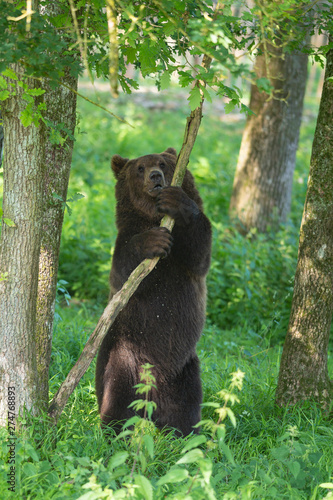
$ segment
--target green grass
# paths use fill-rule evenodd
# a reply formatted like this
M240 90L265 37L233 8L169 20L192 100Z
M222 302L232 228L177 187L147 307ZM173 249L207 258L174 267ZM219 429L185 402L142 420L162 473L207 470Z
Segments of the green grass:
M331 424L311 402L297 408L277 409L273 403L283 342L288 322L298 246L298 233L304 202L317 104L308 98L297 158L291 216L278 232L243 239L235 230L228 219L228 207L243 127L245 119L226 120L210 108L206 111L190 163L213 226L214 240L212 264L208 280L207 324L197 348L200 359L205 402L219 403L218 391L228 390L231 374L238 369L245 373L242 391L237 392L238 401L232 407L237 423L235 428L229 419L225 421L226 437L203 430L208 442L194 447L199 458L194 462L174 466L185 454L181 452L188 441L163 434L148 425L143 432L138 429L127 439L107 441L101 432L94 389L94 362L72 395L55 429L46 420L26 417L29 423L17 439L16 450L17 485L15 496L7 491L6 472L7 437L4 432L0 447L0 498L51 499L149 498L150 488L154 491L153 499L212 498L213 487L216 499L323 499L328 491L318 486L333 480L333 432ZM66 280L73 299L69 307L57 308L50 378L50 396L54 394L76 360L107 302L110 257L116 236L114 182L109 166L112 154L134 157L152 152L160 152L169 147L180 148L188 109L184 98L173 91L160 96L149 95L150 107L164 102L165 109L146 108L138 103L138 96L122 97L115 104L107 94L101 94L101 103L127 119L135 128L113 120L107 114L83 101L79 101L80 126L74 153L69 195L80 191L86 197L70 205L74 213L65 216L60 263L60 279ZM203 418L211 422L217 417L211 405L203 408ZM161 480L171 468L177 479L162 486ZM329 350L329 371L333 375L332 341ZM131 477L131 471L137 459L135 470Z

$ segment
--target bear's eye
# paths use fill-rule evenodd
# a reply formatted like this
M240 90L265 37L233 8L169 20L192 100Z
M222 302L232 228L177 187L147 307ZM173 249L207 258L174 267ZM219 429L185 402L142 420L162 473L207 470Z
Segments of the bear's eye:
M144 167L141 165L139 165L138 168L138 172L140 173L144 172Z
M160 162L159 165L161 169L164 169L166 165L164 164L166 163Z

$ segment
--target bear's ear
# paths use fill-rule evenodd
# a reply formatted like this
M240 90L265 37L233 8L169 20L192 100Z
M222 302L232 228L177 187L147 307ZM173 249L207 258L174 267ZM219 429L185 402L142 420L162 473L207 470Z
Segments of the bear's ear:
M128 158L124 158L119 155L114 155L111 160L111 167L114 173L116 178L117 178L121 170L126 164L128 162Z
M167 148L163 153L160 154L164 154L166 153L171 155L175 157L176 159L177 157L177 153L175 149L170 147L171 148Z

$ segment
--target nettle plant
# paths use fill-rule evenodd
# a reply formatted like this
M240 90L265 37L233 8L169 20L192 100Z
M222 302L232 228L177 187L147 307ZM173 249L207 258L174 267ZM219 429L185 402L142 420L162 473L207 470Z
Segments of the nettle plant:
M231 380L228 388L221 391L217 394L216 401L204 403L203 406L211 408L217 416L216 422L213 418L203 420L196 425L203 429L200 435L191 436L185 441L179 440L180 444L184 446L180 449L181 457L161 477L150 479L149 464L156 464L155 443L160 432L150 420L156 404L148 399L155 380L152 371L153 366L148 363L142 366L141 383L136 386L136 394L145 396L133 402L131 406L137 411L143 412L143 417L135 416L129 419L123 426L122 432L113 440L122 443L122 449L112 454L106 468L112 472L109 482L110 487L104 488L98 483L95 475L91 476L89 482L82 486L90 492L83 495L79 500L87 499L91 500L103 498L112 499L125 498L150 500L155 499L174 498L178 500L194 498L207 498L211 500L217 500L216 494L212 484L214 463L223 457L234 465L232 454L226 442L226 420L229 419L235 428L236 419L231 407L235 403L240 401L236 393L242 389L243 379L245 374L239 370L231 374ZM177 441L170 433L170 448ZM164 444L168 441L168 436L163 436Z

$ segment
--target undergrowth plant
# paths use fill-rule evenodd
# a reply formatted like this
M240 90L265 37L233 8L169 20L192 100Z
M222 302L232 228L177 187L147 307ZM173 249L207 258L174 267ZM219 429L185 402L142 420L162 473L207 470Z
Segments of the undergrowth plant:
M56 427L50 427L47 418L30 416L16 441L16 499L76 500L86 494L85 499L109 498L146 499L198 499L208 498L225 499L320 500L328 494L333 475L333 456L332 451L333 431L330 421L326 420L314 406L308 405L303 408L290 408L278 411L274 406L274 394L278 365L278 347L270 348L267 339L236 330L222 333L217 328L207 327L199 344L198 353L201 363L204 394L203 419L199 436L180 438L171 433L158 431L148 417L122 429L130 433L117 439L111 432L109 439L101 432L94 390L94 368L88 371L75 391ZM73 304L62 309L55 336L51 376L51 394L55 392L79 354L100 311L86 305ZM4 431L0 438L0 488L2 500L13 500L13 494L7 490L8 456L8 441ZM230 389L230 376L239 370L245 373L240 401L236 400L238 388ZM150 398L143 391L141 404ZM235 414L237 424L234 428L232 414L229 409ZM220 430L215 429L220 416L225 419L219 422ZM246 349L241 348L246 339Z
M150 478L147 473L147 460L154 461L155 456L154 445L154 434L158 433L150 421L156 404L149 400L149 393L154 385L155 380L151 370L153 366L149 364L144 364L140 376L142 382L135 386L137 395L145 394L145 398L134 401L130 406L138 412L143 410L143 417L135 416L129 419L123 426L123 430L114 440L123 442L123 449L111 456L107 468L112 470L113 477L117 478L117 488L103 488L98 483L95 475L90 476L89 482L82 487L90 491L81 496L78 500L96 500L102 498L111 500L120 498L153 500L164 498L182 500L205 498L212 500L218 500L211 482L215 462L223 456L232 463L234 463L230 450L226 443L226 426L225 422L228 417L235 428L237 419L230 406L239 401L235 391L241 391L244 373L239 370L231 374L231 381L228 389L221 390L217 395L218 401L205 403L206 407L212 408L218 416L216 423L213 419L206 419L199 422L196 427L202 426L204 433L190 437L184 440L180 458L172 464L162 476ZM127 462L127 468L123 467Z

